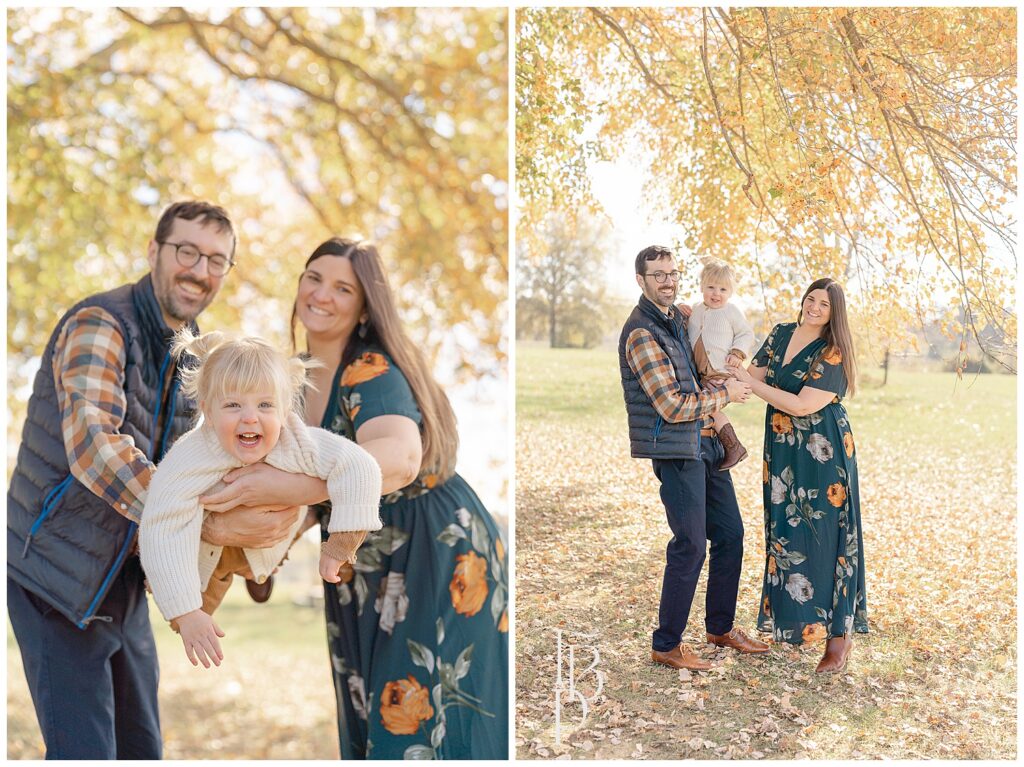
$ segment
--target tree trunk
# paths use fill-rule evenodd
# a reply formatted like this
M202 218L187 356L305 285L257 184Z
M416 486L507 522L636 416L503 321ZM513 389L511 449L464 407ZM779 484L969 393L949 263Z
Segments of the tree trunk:
M883 364L883 368L884 372L883 382L882 386L886 385L888 377L890 362L890 352L889 348L886 348Z
M556 332L557 315L554 302L551 302L549 309L549 342L550 348L556 348L557 330Z

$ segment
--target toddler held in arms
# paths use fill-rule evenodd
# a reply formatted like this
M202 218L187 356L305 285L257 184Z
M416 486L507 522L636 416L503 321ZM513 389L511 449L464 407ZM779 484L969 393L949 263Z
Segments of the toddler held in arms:
M327 582L339 582L341 565L352 562L368 531L380 530L381 471L375 459L352 441L304 423L297 410L308 368L320 364L291 358L258 337L230 340L218 331L196 337L186 328L175 338L172 354L188 353L198 358L198 366L181 366L182 391L199 402L204 421L173 444L152 476L141 521L139 544L142 564L159 610L179 632L192 665L219 665L223 657L218 638L225 636L212 618L235 574L249 573L260 583L281 563L302 524L302 514L284 541L266 549L221 548L200 540L204 513L199 499L230 470L262 461L281 470L325 479L332 507L328 541L322 544L319 573Z
M739 308L729 303L734 287L734 275L730 265L720 259L704 258L700 280L703 301L694 305L687 324L688 335L694 354L694 360L701 378L701 385L710 388L722 387L730 375L725 369L727 364L739 365L749 356L754 340L753 330ZM718 468L723 471L731 468L747 457L747 451L740 442L725 412L718 411L713 414L714 428L726 453Z

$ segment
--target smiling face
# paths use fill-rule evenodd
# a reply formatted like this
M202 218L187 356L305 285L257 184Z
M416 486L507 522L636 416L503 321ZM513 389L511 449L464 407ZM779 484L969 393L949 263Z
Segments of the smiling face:
M827 290L823 289L815 289L806 296L802 304L802 324L815 328L822 332L831 319L831 303Z
M367 319L363 290L348 257L326 255L313 260L300 277L296 300L296 315L303 325L309 337L324 340L346 341L359 323Z
M165 244L150 240L147 255L151 270L154 292L168 327L175 330L196 318L210 303L220 289L224 276L213 276L208 272L208 258L200 258L196 264L189 268L183 267L178 263L173 246L166 243L191 244L203 254L230 256L233 249L233 237L229 231L219 231L217 226L193 220L175 218Z
M654 275L656 271L668 274L676 270L674 258L666 256L658 259L644 262L645 273L636 275L637 281L645 296L663 311L667 312L669 307L673 306L677 293L678 281L666 276L664 283L658 283Z
M262 461L278 442L282 426L281 412L277 402L277 395L272 391L228 392L203 406L204 415L209 420L222 447L233 457L247 465Z
M723 281L718 279L714 279L706 282L702 287L703 303L709 308L715 309L724 307L727 303L732 293L732 287Z

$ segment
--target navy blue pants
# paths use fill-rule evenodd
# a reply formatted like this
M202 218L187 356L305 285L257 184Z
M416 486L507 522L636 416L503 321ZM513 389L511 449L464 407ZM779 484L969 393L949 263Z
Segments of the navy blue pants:
M160 759L162 755L157 694L159 673L156 649L149 617L141 567L137 557L130 557L114 581L97 614L111 617L111 621L95 620L83 631L40 598L8 578L7 601L10 620L21 651L25 673L49 759Z
M730 473L716 469L724 452L717 438L701 437L701 458L672 460L653 460L653 469L661 484L661 496L673 537L668 544L659 612L659 626L653 635L652 648L665 653L678 645L685 630L698 580L706 557L706 541L710 541L710 559L705 608L705 628L711 634L725 634L733 628L743 552L743 528Z

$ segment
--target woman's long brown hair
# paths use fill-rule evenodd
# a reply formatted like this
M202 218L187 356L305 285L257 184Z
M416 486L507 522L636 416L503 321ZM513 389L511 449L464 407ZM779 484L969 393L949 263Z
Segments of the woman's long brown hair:
M800 312L798 316L798 324L802 323L803 317L802 305L810 293L823 288L827 293L830 304L830 318L823 331L823 336L826 341L826 346L809 370L822 358L835 349L841 353L843 367L847 380L848 395L853 396L856 391L857 368L852 335L849 324L844 293L840 284L830 278L822 278L811 283L803 295Z
M364 342L381 347L392 359L407 379L421 414L422 457L421 469L437 473L442 480L454 475L458 442L455 414L447 397L432 375L423 355L407 336L397 312L392 294L376 248L370 243L341 238L331 238L316 248L305 264L303 272L315 260L324 256L348 258L364 292L365 310L369 317L365 338L359 338L354 331L342 353L341 365L343 369L354 360L359 343ZM293 305L291 324L292 343L294 347L297 312Z

